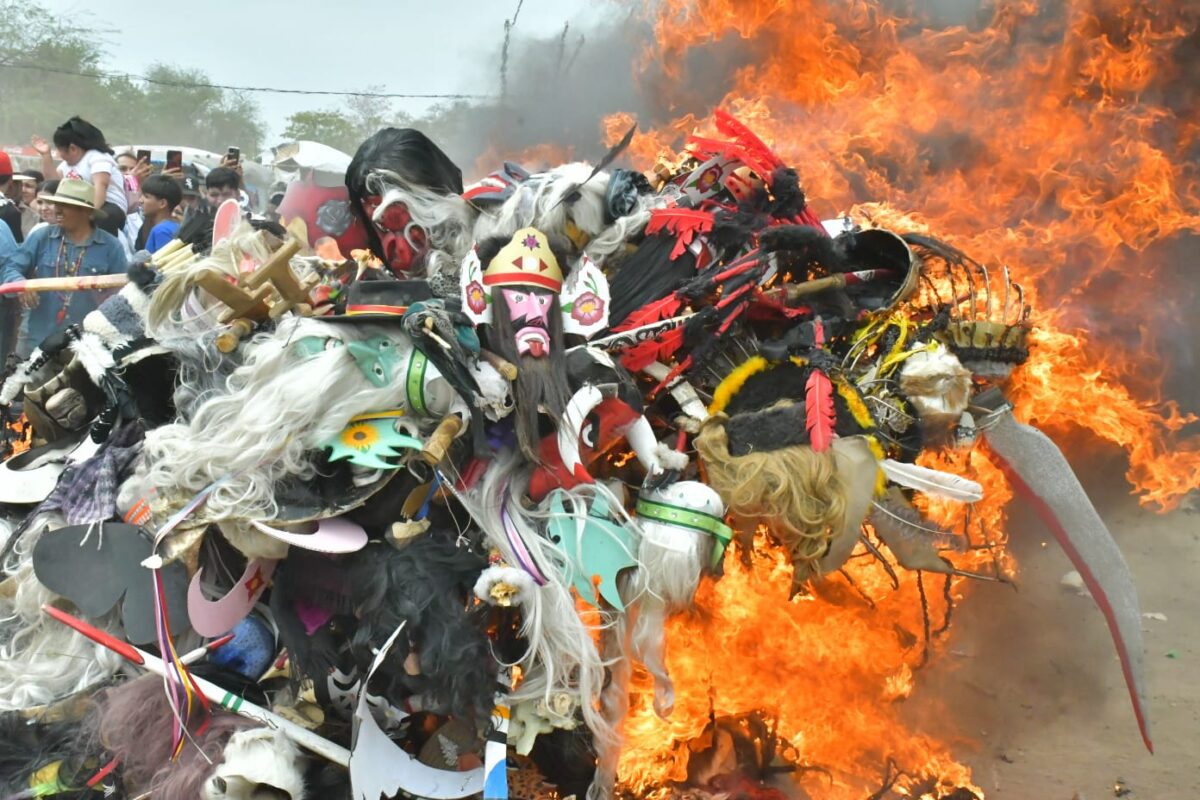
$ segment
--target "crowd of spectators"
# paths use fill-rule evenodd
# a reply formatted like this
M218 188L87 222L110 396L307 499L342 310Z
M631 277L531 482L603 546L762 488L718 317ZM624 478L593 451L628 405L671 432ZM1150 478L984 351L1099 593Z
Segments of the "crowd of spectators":
M192 215L210 215L215 207L227 199L243 200L241 161L230 155L203 177L195 165L166 166L129 151L115 153L100 129L77 116L55 129L51 141L35 134L30 141L41 158L41 170L15 171L9 154L0 153L0 283L36 278L56 278L123 273L139 250L152 254L173 239ZM0 353L14 352L23 359L45 337L70 324L77 323L104 298L100 292L23 292L16 301L6 297L0 309Z

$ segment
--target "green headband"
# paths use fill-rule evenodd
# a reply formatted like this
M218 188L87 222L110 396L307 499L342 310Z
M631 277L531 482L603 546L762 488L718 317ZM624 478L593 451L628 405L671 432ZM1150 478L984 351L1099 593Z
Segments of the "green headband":
M639 499L636 508L639 518L690 529L709 534L718 540L714 549L712 564L714 568L720 564L726 547L733 537L732 529L720 518L714 515L688 508L645 499Z
M410 411L413 415L421 417L428 415L424 390L424 383L428 360L424 353L414 346L406 377L406 393Z

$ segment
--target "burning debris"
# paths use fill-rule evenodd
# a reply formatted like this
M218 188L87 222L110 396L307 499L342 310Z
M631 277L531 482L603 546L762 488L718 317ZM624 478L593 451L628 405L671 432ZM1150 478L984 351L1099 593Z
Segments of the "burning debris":
M1149 117L1136 98L1163 80L1129 66L1139 52L1161 67L1176 36L1168 15L1081 9L1054 23L1024 5L999 5L991 27L926 29L869 6L667 0L654 9L664 85L686 79L684 53L735 32L755 59L711 118L682 117L638 133L626 118L609 118L613 149L595 165L574 162L531 173L511 163L471 187L438 145L417 130L382 130L359 148L346 179L351 209L374 249L344 260L334 245L307 241L306 227L218 221L211 241L176 242L135 268L116 297L41 346L0 388L3 403L23 402L38 447L2 465L15 531L5 544L0 709L46 717L14 740L4 789L16 794L53 766L57 788L132 797L152 791L210 798L267 789L275 796L604 798L715 800L970 800L984 795L944 741L903 723L897 706L919 689L920 669L939 654L970 583L1011 580L1003 511L1011 500L1031 506L1071 558L1109 625L1142 736L1149 747L1137 596L1122 557L1056 444L1030 423L1071 420L1131 449L1131 479L1146 500L1170 508L1195 484L1195 450L1168 451L1166 436L1193 418L1150 409L1138 369L1104 373L1094 365L1122 353L1114 342L1078 332L1075 302L1104 282L1081 267L1152 245L1151 222L1172 233L1200 229L1178 173L1130 137ZM925 74L938 68L990 102L965 114ZM1071 154L1101 140L1118 158L1109 172L1078 167ZM1028 38L1047 24L1063 44L1047 66ZM122 661L163 678L118 681ZM1132 190L1111 173L1143 179Z

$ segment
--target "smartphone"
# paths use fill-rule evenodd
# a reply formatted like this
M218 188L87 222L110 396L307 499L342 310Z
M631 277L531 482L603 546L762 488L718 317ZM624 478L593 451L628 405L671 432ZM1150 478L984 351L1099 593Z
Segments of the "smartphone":
M144 161L148 163L151 161L151 151L148 149L139 149L137 152L137 159L139 162Z
M240 161L240 150L238 147L230 146L227 151L226 158L235 162Z
M183 161L182 151L178 150L168 150L166 156L165 169L182 169Z

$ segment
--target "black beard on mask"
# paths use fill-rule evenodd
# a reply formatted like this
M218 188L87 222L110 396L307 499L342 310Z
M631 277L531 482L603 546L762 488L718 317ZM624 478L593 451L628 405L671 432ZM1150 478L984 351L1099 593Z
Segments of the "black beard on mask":
M538 452L540 440L540 413L546 413L556 429L571 396L565 361L561 312L557 295L553 298L548 318L549 352L545 357L537 358L526 355L519 355L514 337L516 331L506 303L497 290L493 302L493 321L488 336L492 351L517 366L518 375L514 385L515 408L513 412L518 444L522 453L536 464L541 462Z

